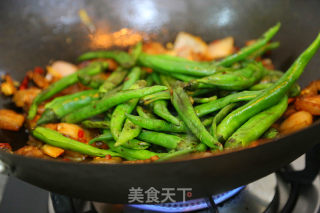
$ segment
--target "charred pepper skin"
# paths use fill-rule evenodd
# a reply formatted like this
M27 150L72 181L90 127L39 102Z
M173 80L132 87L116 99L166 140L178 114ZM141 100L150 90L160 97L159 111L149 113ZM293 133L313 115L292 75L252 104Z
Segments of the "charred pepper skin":
M284 75L272 86L265 90L259 95L255 98L243 106L240 107L228 115L218 126L217 131L218 137L225 141L245 122L251 117L278 102L288 91L293 85L303 72L305 67L317 51L320 46L320 33L317 37L313 42L295 61Z
M187 94L183 89L183 88L178 85L173 88L172 101L172 103L178 113L180 117L191 132L203 143L213 149L220 150L224 149L221 143L213 138L203 125L200 120L193 108L188 95Z
M47 89L43 90L40 94L39 93L33 101L28 113L28 119L31 120L36 116L37 110L38 105L52 97L61 91L69 86L76 84L78 81L78 74L81 73L85 73L91 76L91 75L95 75L101 72L109 66L106 62L92 62L86 67L82 69L81 69L77 72L67 76L50 85Z
M231 136L225 144L225 148L232 148L249 145L252 142L258 139L263 133L269 129L272 124L280 118L287 108L288 102L288 97L286 96L281 99L279 103L259 113L252 117L246 122L235 132Z

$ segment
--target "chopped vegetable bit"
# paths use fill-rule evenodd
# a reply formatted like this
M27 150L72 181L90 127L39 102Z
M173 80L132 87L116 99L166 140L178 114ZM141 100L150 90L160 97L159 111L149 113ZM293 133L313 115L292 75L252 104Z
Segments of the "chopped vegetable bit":
M51 157L56 158L60 156L60 155L64 153L64 150L58 147L53 146L46 144L42 146L41 149L43 152Z
M9 96L13 95L15 93L16 89L14 83L14 82L10 76L8 75L6 75L3 77L4 81L1 85L0 88L1 86L1 91L4 95Z

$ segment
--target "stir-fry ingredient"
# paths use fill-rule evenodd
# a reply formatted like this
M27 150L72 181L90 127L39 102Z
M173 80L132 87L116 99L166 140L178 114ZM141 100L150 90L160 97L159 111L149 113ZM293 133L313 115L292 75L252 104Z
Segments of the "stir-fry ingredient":
M81 62L78 66L62 61L56 61L45 68L37 67L28 72L20 85L8 75L4 75L0 90L4 95L13 96L14 103L25 111L24 115L5 109L0 110L0 128L17 131L22 127L26 116L26 126L32 134L27 145L14 152L21 155L45 158L51 158L69 161L89 161L93 163L137 163L160 162L199 152L217 153L224 150L258 144L262 140L266 141L308 127L320 114L320 81L313 82L300 93L300 87L296 82L313 56L320 46L320 33L314 41L296 60L286 72L275 70L271 60L265 57L265 53L277 48L280 44L271 40L281 27L279 23L265 32L260 38L249 41L244 48L236 48L234 37L227 37L208 44L199 37L183 32L179 33L174 43L165 47L156 42L138 43L127 52L118 50L103 50L84 53L78 58ZM10 146L0 144L0 149L11 152Z
M21 128L25 119L23 115L19 114L12 110L2 109L0 109L0 129L4 129L8 130L17 131Z

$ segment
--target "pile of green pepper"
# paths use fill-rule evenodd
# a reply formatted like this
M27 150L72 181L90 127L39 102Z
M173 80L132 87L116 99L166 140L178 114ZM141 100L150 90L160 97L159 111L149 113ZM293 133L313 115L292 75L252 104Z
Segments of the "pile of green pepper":
M320 33L310 46L302 53L285 73L264 68L261 63L255 60L266 51L278 47L279 43L270 41L280 28L280 23L271 28L252 44L229 56L219 61L207 62L198 62L167 55L152 55L142 52L142 43L137 44L130 54L123 51L103 51L86 53L78 57L80 61L99 58L109 58L115 60L119 66L104 83L92 76L104 71L108 65L104 62L92 62L85 68L54 83L35 98L28 114L28 119L33 119L36 114L38 105L51 98L61 91L69 86L79 82L92 89L68 95L55 98L45 105L45 110L32 132L35 137L51 145L89 155L101 157L108 155L121 157L128 160L145 160L157 155L161 161L187 153L204 151L208 150L215 151L248 145L261 137L267 132L272 130L271 125L279 119L286 110L289 96L299 95L300 87L295 83L312 57L320 46ZM101 134L86 144L68 138L55 131L40 126L45 123L59 122L78 123L87 128L99 129ZM96 142L103 142L109 146L108 150L97 148L91 145ZM141 67L147 67L153 69L152 73L145 72ZM276 137L276 134L268 134L268 138Z

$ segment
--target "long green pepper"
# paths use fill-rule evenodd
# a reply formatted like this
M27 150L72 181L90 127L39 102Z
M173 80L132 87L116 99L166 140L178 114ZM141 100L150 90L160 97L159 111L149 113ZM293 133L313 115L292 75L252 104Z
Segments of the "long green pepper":
M70 123L76 123L104 112L113 107L117 105L136 98L140 98L147 95L162 91L168 89L166 88L168 87L156 85L158 86L147 87L139 89L133 90L131 90L121 91L111 96L105 97L98 101L92 102L88 105L76 111L69 114L63 118L64 121Z
M91 76L91 75L95 75L101 72L109 66L106 62L93 62L89 64L89 65L82 69L74 73L64 77L52 84L46 89L36 96L36 97L33 101L28 113L28 119L30 120L34 118L37 112L37 108L39 104L52 97L66 88L77 83L78 81L78 74L81 73L85 73Z
M201 142L205 144L209 147L213 149L223 150L222 149L222 145L218 141L214 139L206 129L197 116L193 108L189 98L187 94L183 89L182 87L178 86L176 86L173 90L172 99L172 103L181 118L185 124L189 129Z
M273 106L268 109L261 112L252 117L246 122L236 131L234 132L225 144L225 148L232 148L249 145L252 142L258 139L265 131L269 129L272 124L280 118L287 108L288 102L288 98L286 95L280 102Z
M295 61L288 70L274 85L269 88L265 90L259 95L248 103L229 114L220 124L217 129L218 136L223 140L227 140L232 133L236 131L239 127L251 117L265 109L268 108L278 102L288 91L293 85L302 73L305 67L311 59L316 52L320 46L320 33L317 37L313 42Z
M97 90L86 90L80 92L64 96L61 96L56 98L52 101L45 105L45 110L38 121L37 120L37 125L39 125L47 123L56 122L64 116L73 111L85 106L93 101L97 100L99 99L99 95Z
M64 136L56 131L52 130L48 128L40 127L36 127L33 131L32 133L34 137L50 145L62 148L63 149L69 150L92 156L105 157L103 156L109 155L113 156L124 157L120 154L109 150L100 149L77 141Z

